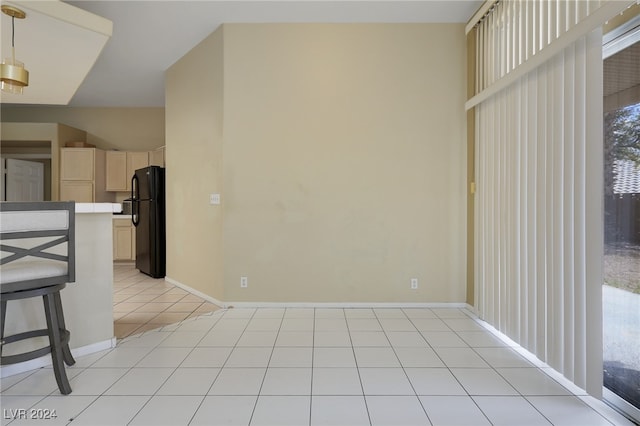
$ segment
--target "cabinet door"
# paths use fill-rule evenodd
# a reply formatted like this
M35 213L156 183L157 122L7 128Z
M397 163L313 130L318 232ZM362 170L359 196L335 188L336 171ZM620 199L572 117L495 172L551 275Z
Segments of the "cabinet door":
M165 152L164 146L153 151L149 151L149 165L156 166L165 167Z
M114 219L113 236L113 254L114 260L130 260L133 258L132 245L132 233L130 223L128 220L124 220ZM122 226L117 222L122 222L129 223Z
M94 182L90 181L62 181L60 184L60 201L70 201L91 203L95 202Z
M127 152L127 190L130 191L131 189L131 179L135 173L136 170L139 169L144 168L149 166L149 153L145 151L146 152Z
M95 155L95 150L92 148L61 148L60 171L60 180L94 181Z
M129 180L127 177L127 153L122 151L108 151L106 154L106 191L127 191L129 184Z

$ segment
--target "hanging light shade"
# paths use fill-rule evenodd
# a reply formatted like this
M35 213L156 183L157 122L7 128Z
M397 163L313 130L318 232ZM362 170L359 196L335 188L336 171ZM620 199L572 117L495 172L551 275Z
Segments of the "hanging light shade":
M1 11L12 18L12 34L11 57L4 58L0 66L1 90L5 92L16 94L22 94L24 87L28 86L29 82L29 72L24 68L24 64L15 58L15 31L14 22L15 18L23 19L27 16L24 11L9 5L1 5Z

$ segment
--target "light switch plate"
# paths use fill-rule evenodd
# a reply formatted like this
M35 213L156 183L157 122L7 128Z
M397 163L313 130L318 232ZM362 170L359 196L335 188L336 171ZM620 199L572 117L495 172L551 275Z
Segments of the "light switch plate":
M220 194L216 193L212 194L210 194L210 204L213 205L220 205L221 201Z

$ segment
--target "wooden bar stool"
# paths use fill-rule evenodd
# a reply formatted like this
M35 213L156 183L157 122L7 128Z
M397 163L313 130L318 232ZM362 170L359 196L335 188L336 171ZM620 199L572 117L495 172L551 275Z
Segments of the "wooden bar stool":
M61 393L66 395L72 392L66 373L65 366L75 364L69 346L70 334L65 325L60 293L67 283L75 282L75 202L0 202L0 250L2 254L0 261L0 299L1 303L0 326L0 364L4 365L27 361L51 353L55 378ZM7 301L26 299L39 296L43 298L47 328L22 332L9 336L5 336L5 328ZM2 354L4 346L22 340L39 336L48 336L49 346L23 353L6 356Z

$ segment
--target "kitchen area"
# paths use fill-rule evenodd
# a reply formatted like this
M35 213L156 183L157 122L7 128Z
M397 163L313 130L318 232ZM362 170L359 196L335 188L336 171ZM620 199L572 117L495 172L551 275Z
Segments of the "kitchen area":
M76 278L60 293L70 336L69 345L74 357L82 356L116 347L116 340L218 309L218 307L164 280L165 272L164 222L165 112L163 101L132 106L106 105L86 107L68 103L110 35L110 22L75 9L68 4L55 2L49 9L60 12L52 18L52 25L64 16L69 27L68 43L61 43L50 33L45 37L35 37L43 53L55 51L54 46L65 45L64 52L73 54L63 60L49 61L43 72L35 66L36 59L25 56L34 79L21 97L10 97L3 92L0 118L1 201L75 201ZM5 332L11 335L46 326L41 303L35 300L9 302ZM44 357L1 367L0 374L5 377L50 364L49 357ZM34 350L43 344L43 338L39 337L5 349L4 355ZM28 9L28 24L38 21L45 28L44 22L36 20L44 12ZM72 73L57 74L57 63L74 64ZM91 51L77 47L74 43L81 40L85 47L89 47L88 38L96 39ZM3 30L3 51L8 38ZM54 84L47 84L44 77L53 79ZM144 170L134 180L135 170ZM46 49L50 41L55 45Z
M2 175L2 201L75 201L79 203L116 203L122 206L121 212L113 215L113 261L119 263L131 263L136 261L136 236L135 227L132 222L131 183L135 170L154 166L165 168L164 146L146 150L105 150L87 142L87 132L64 124L56 123L11 123L3 122L2 127L2 138L1 143L3 165L8 160L18 161L23 164L36 163L47 164L38 182L33 182L33 176L26 182L21 171L15 172L13 168L3 166ZM34 187L41 187L36 192L30 189Z
M164 146L151 151L104 151L105 177L105 192L114 196L114 202L122 204L122 212L113 216L114 262L120 262L136 261L136 228L133 223L133 215L132 184L137 170L146 169L152 165L164 169ZM65 148L63 158L69 148ZM147 234L146 238L151 237ZM161 191L164 192L164 186Z
M44 173L34 176L18 168L2 167L2 201L75 201L79 227L76 240L78 247L78 281L66 289L62 296L69 323L73 330L71 342L72 350L89 351L114 345L112 339L122 337L122 328L116 322L123 313L114 313L114 305L118 304L114 282L118 277L115 271L126 269L136 274L136 247L144 247L146 242L137 243L130 202L132 177L138 169L152 168L164 171L164 147L138 151L106 150L87 142L87 131L59 123L15 123L3 122L0 146L4 166L9 159L20 165L45 164ZM39 306L29 303L19 308L12 308L10 318L17 318L8 324L7 331L14 331L25 318L38 312ZM162 233L162 246L154 249L162 251L160 272L144 270L148 273L154 272L155 277L147 277L165 286L164 280L155 280L164 276L164 233ZM138 234L147 240L143 257L149 258L149 244L150 234L148 230ZM123 327L127 330L134 328L130 323ZM83 320L89 315L93 318L91 322ZM10 374L9 369L2 374Z

